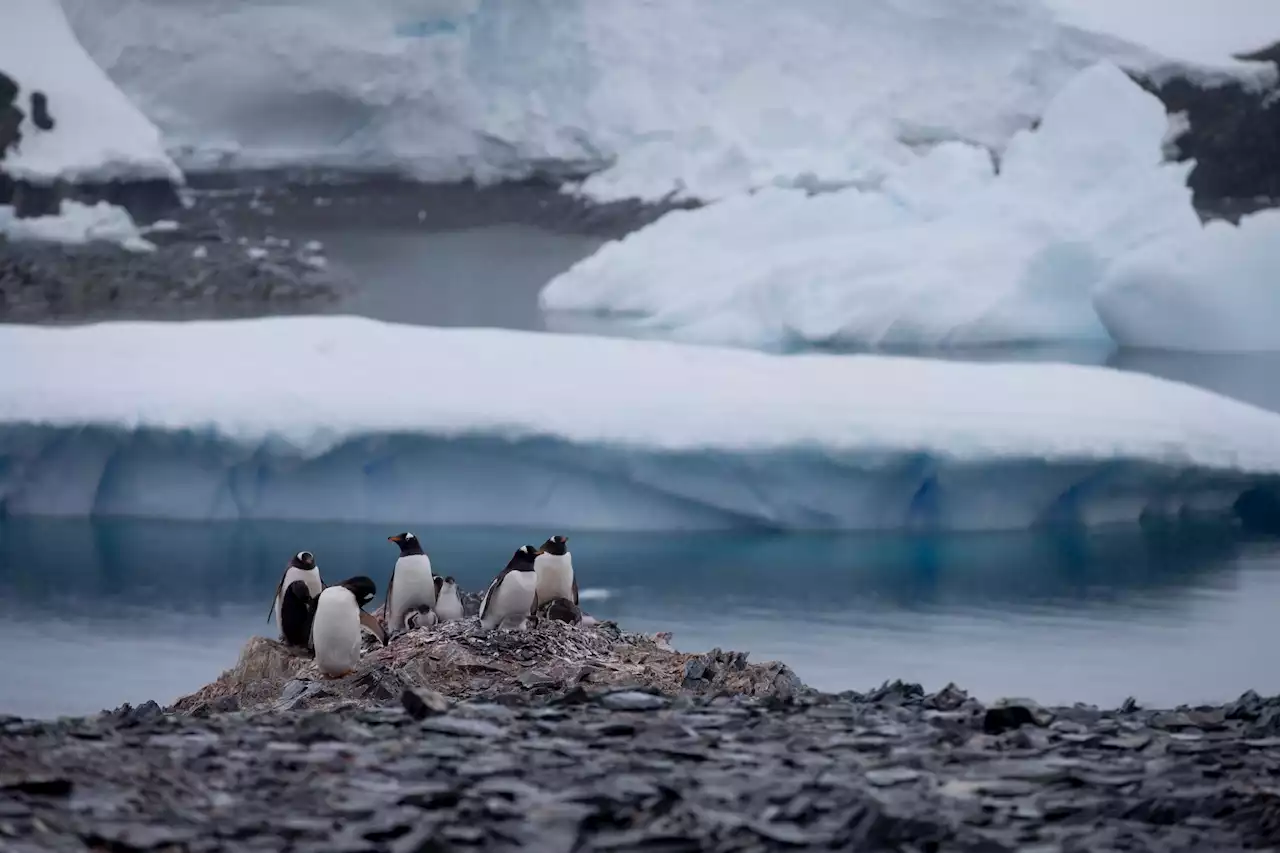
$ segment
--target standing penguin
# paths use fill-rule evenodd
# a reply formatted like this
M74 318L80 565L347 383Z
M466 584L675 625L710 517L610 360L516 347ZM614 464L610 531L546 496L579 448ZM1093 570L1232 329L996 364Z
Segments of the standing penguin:
M280 627L283 638L290 645L301 648L309 648L311 644L311 632L317 599L312 594L306 583L301 580L295 580L286 587L282 595L280 607Z
M458 621L464 618L464 611L455 579L451 576L443 578L436 577L436 599L435 612L440 622Z
M556 535L549 538L542 546L534 562L536 577L535 601L532 607L532 611L556 599L564 599L570 601L575 605L579 605L578 587L572 564L571 555L567 548L567 537Z
M509 616L526 616L531 612L534 600L536 581L534 562L539 550L530 545L524 545L515 552L505 568L494 579L481 602L479 616L483 627L490 630L499 625Z
M406 532L387 538L399 546L400 554L393 569L388 585L384 610L384 617L389 630L399 630L403 628L405 615L411 609L425 607L434 609L436 602L436 585L430 561L414 533Z
M338 585L326 587L317 599L312 627L312 642L318 667L326 677L335 678L350 674L359 662L362 626L369 629L385 643L385 636L376 620L361 608L376 597L376 586L369 577L357 576L343 581Z
M268 615L269 620L273 613L281 637L286 636L281 617L282 594L294 581L302 581L313 599L321 593L323 585L314 555L308 551L300 551L291 558L277 586L271 610Z

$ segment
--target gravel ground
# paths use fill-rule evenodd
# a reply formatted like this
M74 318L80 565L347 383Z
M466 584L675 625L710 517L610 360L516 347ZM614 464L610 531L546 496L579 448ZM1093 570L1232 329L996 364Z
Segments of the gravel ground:
M870 694L804 695L790 699L666 696L635 690L575 691L551 700L513 697L499 703L453 703L438 694L407 691L399 706L266 715L169 716L152 703L71 722L0 722L0 847L9 853L73 850L259 851L413 851L488 850L589 851L799 850L1002 851L1216 851L1275 849L1280 841L1280 700L1249 695L1226 707L1166 712L1037 707L1028 703L986 708L952 687L933 695L897 683Z

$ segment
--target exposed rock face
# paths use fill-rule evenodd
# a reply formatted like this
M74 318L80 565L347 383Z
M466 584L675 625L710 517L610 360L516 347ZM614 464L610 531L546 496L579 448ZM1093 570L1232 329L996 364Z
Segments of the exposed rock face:
M915 685L893 684L867 694L803 695L791 700L738 697L665 697L631 691L573 694L564 699L454 704L435 696L382 708L325 713L225 714L203 719L162 713L150 703L83 720L46 723L0 720L0 847L19 850L313 851L450 851L462 849L564 851L748 850L985 851L1233 851L1274 848L1280 836L1280 701L1249 694L1227 707L1156 712L1137 709L1043 708L1007 704L997 731L987 725L991 711L952 686L931 696Z
M1197 207L1203 211L1232 218L1255 209L1280 203L1280 83L1260 89L1232 82L1209 86L1179 76L1158 82L1136 74L1133 79L1162 100L1170 114L1184 114L1190 127L1172 143L1180 160L1194 159L1196 164L1188 179ZM1272 47L1240 59L1275 62L1280 70L1280 42Z
M406 689L430 689L452 700L501 700L528 695L554 697L599 688L631 688L664 693L723 694L769 697L788 697L806 689L792 671L781 663L749 664L745 654L715 650L703 655L674 652L665 637L623 633L610 621L583 626L543 619L527 630L485 632L474 619L448 623L395 636L387 646L367 650L356 673L333 681L320 675L310 655L270 639L254 638L243 649L238 663L213 683L175 702L172 710L186 714L206 714L230 707L246 710L282 710L369 707L398 703Z

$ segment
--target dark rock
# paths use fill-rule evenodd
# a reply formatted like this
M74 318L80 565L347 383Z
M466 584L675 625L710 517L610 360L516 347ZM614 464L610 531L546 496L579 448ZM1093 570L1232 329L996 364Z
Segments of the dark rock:
M52 131L56 123L49 112L47 95L38 89L30 93L29 99L32 121L35 126L42 131Z
M22 793L34 796L49 797L64 797L69 795L74 787L73 781L66 776L36 773L20 775L15 778L9 778L8 774L0 775L0 790Z
M437 692L426 689L414 689L406 688L401 695L401 703L407 714L415 720L423 720L430 716L447 712L453 703Z
M988 708L983 717L982 730L988 734L998 734L1027 725L1044 725L1038 713L1039 707L1024 701L1008 702Z

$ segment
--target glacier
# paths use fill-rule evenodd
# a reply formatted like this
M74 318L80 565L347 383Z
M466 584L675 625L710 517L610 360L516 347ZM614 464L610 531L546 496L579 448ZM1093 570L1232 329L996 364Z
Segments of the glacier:
M1280 494L1280 415L1181 384L1087 365L964 363L891 356L777 355L741 349L501 330L416 328L347 316L174 323L109 323L78 327L0 326L0 515L402 521L423 525L533 525L566 529L1014 529L1048 525L1104 525L1193 517L1229 517L1241 497Z
M390 0L357 6L343 0L62 0L77 37L102 68L162 129L170 149L186 170L295 166L398 170L428 181L497 180L541 173L590 175L569 189L595 200L678 198L717 199L762 186L874 186L925 147L947 140L966 141L1001 151L1014 132L1029 125L1072 74L1104 58L1141 71L1191 67L1187 60L1108 33L1087 30L1046 0L898 0L870 3L825 0L702 2L679 0ZM1262 80L1272 68L1223 58L1221 63L1194 66L1199 72Z
M1101 62L1077 74L1048 104L1038 129L1016 132L997 162L981 147L959 142L937 145L874 189L851 188L817 195L794 189L767 189L694 210L677 211L600 249L548 283L540 295L540 306L560 328L576 317L610 317L615 332L688 341L774 349L807 346L940 349L1008 344L1078 344L1208 350L1280 349L1275 262L1280 245L1280 223L1272 213L1246 216L1239 226L1200 223L1185 178L1194 164L1162 162L1161 147L1171 124L1162 104L1111 63ZM1203 313L1220 321L1191 327ZM1250 326L1250 334L1237 333L1234 319Z
M47 94L54 127L46 132L35 127L28 113L20 128L23 135L19 148L10 151L3 161L3 169L11 178L44 185L60 180L79 183L162 178L178 185L183 179L180 171L165 149L159 129L140 112L85 51L71 29L57 0L5 0L0 27L0 69L18 82L20 104L25 113L28 93L36 89Z

